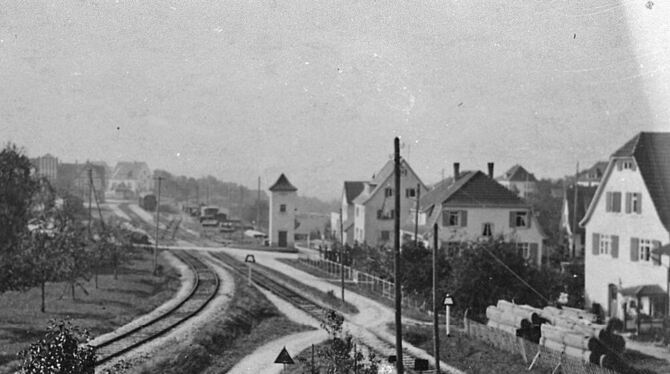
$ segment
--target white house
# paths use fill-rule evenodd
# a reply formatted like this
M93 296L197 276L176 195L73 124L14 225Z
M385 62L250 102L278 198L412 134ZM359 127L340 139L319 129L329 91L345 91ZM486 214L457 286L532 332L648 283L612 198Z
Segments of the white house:
M392 245L394 239L393 232L395 212L395 195L394 164L393 160L389 160L377 174L370 181L362 182L345 182L342 200L342 213L344 224L345 242L352 244L356 242L374 246L383 245ZM400 208L401 220L404 221L409 214L411 209L416 206L418 195L427 193L427 188L410 166L407 161L403 159L400 166L401 172Z
M145 162L118 162L111 177L108 184L110 194L117 197L133 197L145 192L151 192L154 186L152 173L148 166Z
M498 182L522 198L527 198L528 196L537 192L537 181L534 175L518 164L511 168L501 176L496 179Z
M285 247L293 247L294 245L296 222L296 209L297 188L292 185L283 173L282 173L278 179L269 189L271 192L270 196L269 227L270 242L272 246Z
M669 260L668 255L670 232L670 133L641 132L612 154L600 184L584 218L581 223L586 232L585 269L585 295L587 305L598 304L607 316L623 318L633 312L656 316L667 316L668 306Z
M431 238L433 226L437 222L439 230L438 235L443 248L456 247L461 241L480 240L495 237L502 237L507 241L516 243L519 252L532 263L540 265L542 260L544 234L529 204L502 185L493 179L493 164L489 163L489 175L479 171L465 171L461 173L459 163L454 163L454 176L438 184L421 199L421 213L420 224L424 224L421 228L425 238Z
M577 184L577 188L573 185L572 187L564 189L560 224L563 235L568 248L569 257L574 258L584 258L585 239L584 229L578 224L584 217L591 201L596 191L597 187L588 187Z
M336 241L340 241L342 236L343 242L352 245L354 242L354 217L355 209L354 200L363 190L367 182L365 181L345 181L342 193L341 202L341 217L339 212L331 215L331 230ZM340 237L340 231L343 230L343 235Z

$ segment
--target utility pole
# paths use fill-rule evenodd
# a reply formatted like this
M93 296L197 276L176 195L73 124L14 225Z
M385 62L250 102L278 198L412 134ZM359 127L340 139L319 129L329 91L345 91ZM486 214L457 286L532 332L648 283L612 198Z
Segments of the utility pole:
M340 230L341 244L340 248L341 278L341 299L343 304L345 301L344 295L345 291L344 277L343 258L344 249L343 230L342 208L340 206Z
M157 257L158 251L159 229L159 217L160 203L161 183L163 178L159 176L158 178L158 182L156 212L156 224L155 239L155 243L153 257L153 274L157 276Z
M89 238L92 238L91 226L92 224L92 194L93 190L92 177L92 168L88 168L89 186L89 194L88 215L88 230Z
M402 349L401 310L401 298L400 265L400 178L400 139L396 137L394 143L394 167L395 189L395 206L394 229L394 250L395 254L394 269L395 297L395 314L396 336L396 370L398 374L403 374Z
M432 281L433 301L433 322L434 332L433 330L434 338L434 352L436 372L440 374L440 362L439 337L438 316L439 306L438 308L437 287L437 260L438 242L439 244L438 235L438 225L436 222L434 225L434 229L433 262L433 277Z
M419 219L419 215L420 203L419 205L420 197L420 183L417 183L416 203L415 222L415 231L414 236L415 242L414 244L416 248L418 245L418 228L419 222L418 224Z
M578 182L579 166L579 162L577 162L576 167L575 179L574 186L574 199L573 204L572 237L572 259L576 258L577 254L577 218L578 210L577 212L578 206Z
M260 215L261 217L260 210L261 190L261 178L259 175L258 179L258 183L257 202L257 213L256 222L257 230L261 231L260 220Z

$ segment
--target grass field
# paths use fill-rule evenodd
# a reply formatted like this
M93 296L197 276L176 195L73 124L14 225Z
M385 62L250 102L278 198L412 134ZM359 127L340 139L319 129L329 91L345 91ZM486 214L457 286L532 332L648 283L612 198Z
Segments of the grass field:
M75 325L88 330L92 337L111 331L152 310L173 296L180 285L179 275L161 256L158 263L164 271L160 276L152 276L153 267L152 256L150 252L138 249L133 251L132 262L121 267L117 281L110 272L99 276L97 290L94 280L84 281L75 290L76 299L72 300L70 287L63 283L46 283L46 313L40 313L40 291L38 287L22 292L8 292L0 295L0 362L0 373L10 371L16 364L16 354L21 350L26 348L44 334L49 320L68 319Z

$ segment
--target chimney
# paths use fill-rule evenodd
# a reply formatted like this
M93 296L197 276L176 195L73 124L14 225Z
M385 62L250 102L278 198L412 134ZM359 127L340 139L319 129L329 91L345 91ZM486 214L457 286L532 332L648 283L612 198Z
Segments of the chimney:
M493 162L489 162L488 165L488 174L491 179L494 179L494 164Z
M458 180L460 176L460 163L456 162L454 163L453 164L453 173L454 181Z

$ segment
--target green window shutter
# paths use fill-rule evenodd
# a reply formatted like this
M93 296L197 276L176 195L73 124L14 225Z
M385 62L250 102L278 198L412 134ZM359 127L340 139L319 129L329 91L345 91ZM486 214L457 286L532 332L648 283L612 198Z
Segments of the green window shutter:
M611 238L611 251L610 251L612 258L618 258L619 246L619 237L615 235L612 235Z
M531 228L532 218L532 211L529 210L527 214L527 219L526 226L527 228Z
M536 243L530 243L530 248L529 246L530 254L530 259L533 264L537 264L539 252L539 245Z
M632 237L631 240L631 246L630 244L631 252L630 250L631 261L635 262L639 261L639 239L637 238Z
M651 253L652 260L654 265L661 265L661 254L659 253L653 253L653 250L660 247L661 245L660 241L658 241L654 240L653 242L652 240L652 255Z
M610 192L606 192L606 212L611 212L612 210L612 193Z
M637 213L640 214L642 213L642 197L641 193L637 193L638 199L637 209Z
M600 238L598 233L593 233L592 238L592 253L593 255L597 255L599 254L599 250Z
M633 194L629 193L631 192L626 192L625 211L625 213L631 213L631 206L632 198Z
M448 221L449 213L448 211L442 211L442 226L447 227L449 223Z
M515 226L515 222L516 212L512 211L509 214L509 226L510 228L514 228Z
M462 227L466 227L467 225L467 213L469 213L465 210L462 210L464 211L461 211L461 225Z
M613 192L613 207L612 207L614 212L621 212L621 201L622 199L621 192Z

